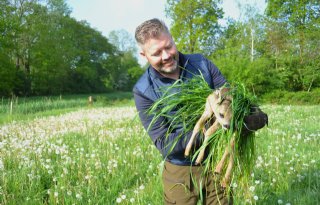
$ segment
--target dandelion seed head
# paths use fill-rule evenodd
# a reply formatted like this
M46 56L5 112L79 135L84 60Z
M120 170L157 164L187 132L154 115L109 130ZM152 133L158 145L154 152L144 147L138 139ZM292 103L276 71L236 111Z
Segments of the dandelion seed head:
M82 195L79 193L77 193L76 196L77 199L80 200L82 199Z
M121 203L122 199L121 198L117 198L116 201L117 203Z
M0 160L0 170L4 170L4 164L1 158Z
M139 189L142 190L146 187L144 185L140 185Z

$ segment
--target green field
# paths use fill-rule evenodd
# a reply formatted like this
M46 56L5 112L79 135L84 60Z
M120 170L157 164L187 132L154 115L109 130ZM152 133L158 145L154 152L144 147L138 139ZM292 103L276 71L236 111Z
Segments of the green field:
M143 129L140 123L132 100L129 94L124 94L121 98L106 96L95 96L94 106L87 106L87 96L61 97L27 99L15 101L10 112L11 100L2 100L0 110L0 204L126 204L157 205L162 204L162 189L160 173L162 162L160 155ZM236 181L232 182L233 189L235 194L235 204L258 204L309 205L320 204L320 129L319 125L320 117L320 106L263 105L262 109L269 114L269 126L257 132L256 139L257 160L251 176L247 190L240 189Z

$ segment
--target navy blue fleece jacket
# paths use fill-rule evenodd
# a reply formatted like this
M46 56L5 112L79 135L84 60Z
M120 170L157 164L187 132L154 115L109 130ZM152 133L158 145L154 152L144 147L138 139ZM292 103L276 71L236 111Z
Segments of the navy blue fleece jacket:
M170 162L177 165L188 165L193 164L190 159L184 157L184 151L187 143L192 133L187 133L177 142L173 148L171 148L176 137L183 133L182 128L176 128L168 135L166 134L168 127L163 122L167 120L163 118L158 119L148 130L148 128L153 116L146 114L147 110L151 107L156 100L160 98L164 87L171 86L175 81L175 80L163 77L151 65L148 68L134 86L133 91L136 107L139 113L140 120L157 148L165 159ZM220 87L227 82L217 67L210 61L200 54L195 54L185 55L179 52L179 65L185 69L181 69L180 77L179 78L184 81L191 79L192 77L201 73L211 88L215 89Z

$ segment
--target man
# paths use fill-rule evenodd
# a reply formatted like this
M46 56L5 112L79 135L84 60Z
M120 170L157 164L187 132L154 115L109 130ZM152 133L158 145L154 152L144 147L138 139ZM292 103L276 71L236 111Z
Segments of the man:
M232 204L232 198L226 196L223 188L216 184L213 176L202 176L203 167L199 166L195 166L191 159L184 156L185 147L190 138L191 134L190 132L176 142L175 138L183 132L182 128L178 128L167 134L168 128L165 124L166 118L159 119L149 127L153 117L146 113L156 100L160 98L163 88L170 86L178 79L185 80L189 79L196 75L202 74L212 89L218 88L224 85L226 81L222 74L214 64L203 56L199 54L194 54L186 55L179 52L168 29L164 23L157 19L152 19L144 22L136 28L135 38L138 44L141 49L140 53L150 64L147 70L138 81L133 89L136 107L139 113L139 116L144 127L147 131L155 145L165 159L165 162L162 176L164 188L164 200L166 204L196 205L199 199L203 197L204 204Z

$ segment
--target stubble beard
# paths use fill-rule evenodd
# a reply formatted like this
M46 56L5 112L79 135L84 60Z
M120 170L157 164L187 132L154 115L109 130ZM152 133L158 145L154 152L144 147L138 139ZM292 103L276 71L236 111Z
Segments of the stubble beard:
M173 57L173 61L174 61L172 66L168 67L165 68L165 66L164 68L162 64L160 68L159 67L159 72L165 74L173 74L177 72L178 68L178 62L179 58L178 54Z

